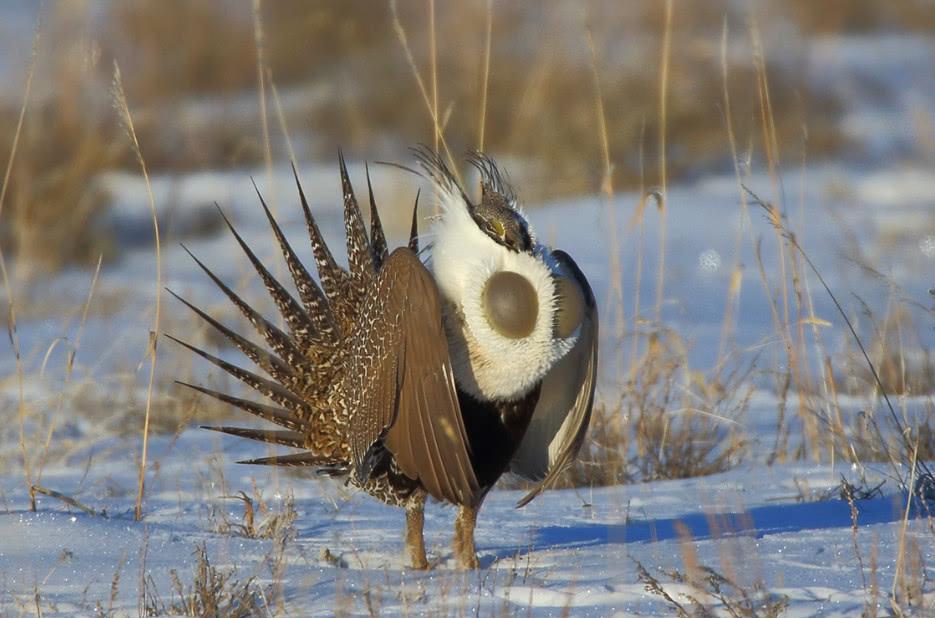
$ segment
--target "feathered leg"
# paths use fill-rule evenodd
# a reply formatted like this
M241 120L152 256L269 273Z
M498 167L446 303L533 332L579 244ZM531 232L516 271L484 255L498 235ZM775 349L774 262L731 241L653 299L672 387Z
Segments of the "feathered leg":
M474 533L479 505L476 507L460 506L455 524L454 547L455 558L460 562L460 566L465 569L478 569L479 567L474 540Z
M420 570L428 569L428 564L425 551L423 529L424 531L424 508L426 498L424 492L420 492L410 500L406 507L406 544L412 568Z

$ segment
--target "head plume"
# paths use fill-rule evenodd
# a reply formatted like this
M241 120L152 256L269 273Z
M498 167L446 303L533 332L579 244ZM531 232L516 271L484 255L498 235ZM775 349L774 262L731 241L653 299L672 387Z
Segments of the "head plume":
M506 178L491 157L478 151L471 151L466 155L467 162L479 171L481 187L481 201L475 204L467 195L458 179L445 162L440 154L423 145L413 149L414 154L428 178L433 181L442 194L442 207L448 212L452 207L466 210L479 229L497 243L512 251L532 253L536 244L524 214L518 207L515 193Z

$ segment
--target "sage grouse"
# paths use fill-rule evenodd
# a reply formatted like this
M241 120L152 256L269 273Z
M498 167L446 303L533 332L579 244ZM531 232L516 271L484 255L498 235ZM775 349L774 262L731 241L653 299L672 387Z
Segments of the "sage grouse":
M261 348L185 300L181 300L238 348L269 377L262 377L176 339L181 344L237 378L273 402L261 403L187 383L194 389L282 427L277 430L219 426L208 429L303 450L296 453L250 460L242 463L315 467L327 474L345 476L348 483L389 504L406 508L406 544L413 568L427 568L423 537L423 515L426 496L458 505L453 552L463 568L477 568L474 532L477 510L497 479L507 470L540 483L517 504L523 506L550 485L579 452L590 419L597 367L598 318L594 297L586 279L568 254L538 244L512 190L491 158L472 152L467 159L480 172L481 202L474 204L439 156L425 147L414 152L440 200L441 214L434 224L430 270L421 262L415 205L409 245L389 252L368 177L370 205L369 238L342 156L339 160L349 268L338 266L312 215L296 173L296 181L318 271L320 287L299 260L260 195L261 202L298 293L298 300L273 276L225 217L227 225L258 273L284 320L285 331L261 315L195 257L191 256L256 329L270 350Z

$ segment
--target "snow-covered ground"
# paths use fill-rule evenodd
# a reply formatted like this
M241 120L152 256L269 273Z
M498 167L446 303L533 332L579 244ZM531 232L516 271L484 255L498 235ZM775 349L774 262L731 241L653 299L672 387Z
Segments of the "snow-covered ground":
M935 546L931 520L912 508L906 522L906 498L884 467L856 469L809 464L767 466L764 460L775 430L776 397L760 389L742 420L754 445L747 465L710 477L605 488L552 491L519 512L513 508L518 492L494 491L483 508L476 536L483 570L464 574L454 569L449 550L453 510L434 506L427 517L427 543L437 568L425 574L408 571L403 558L403 514L327 480L308 479L231 463L263 448L193 429L153 439L143 523L132 518L139 444L137 434L112 431L113 418L140 419L126 410L79 412L69 396L58 402L67 345L43 353L56 336L73 336L76 325L48 317L18 324L27 368L26 388L31 411L60 416L51 445L67 444L69 452L46 466L40 484L69 495L108 517L86 513L41 495L37 513L30 512L17 457L17 423L6 423L0 450L8 467L0 477L0 608L11 614L33 612L38 591L43 615L93 614L95 606L135 614L144 588L169 600L174 594L172 570L190 586L198 546L204 542L211 565L243 581L252 579L273 613L329 615L341 607L352 613L513 613L596 615L671 614L674 606L639 580L640 564L675 601L689 607L688 595L724 613L729 609L671 573L692 577L691 564L708 566L741 588L724 587L728 599L745 590L756 604L788 602L788 615L854 614L875 598L885 607L903 547L916 547L923 583L935 577ZM833 287L860 294L873 304L885 302L886 287L859 277L837 253L845 225L896 283L922 303L934 259L923 241L885 245L877 235L889 222L925 223L932 205L919 199L935 181L928 171L881 170L861 174L826 166L808 171L804 219L791 207L789 222ZM755 210L744 224L735 178L725 176L669 189L665 320L690 341L692 367L708 368L715 359L736 230L742 223L763 239L764 263L774 263L771 230ZM154 296L154 257L146 239L148 218L143 184L131 176L104 179L117 198L113 215L128 247L122 261L104 267L96 294L101 301L84 327L73 383L106 382L115 372L130 375L130 389L145 387L145 349ZM155 179L162 218L172 230L172 205L186 205L185 216L214 217L212 201L217 200L261 255L274 256L270 235L246 171ZM609 206L596 197L534 207L530 215L541 236L570 251L590 278L600 299L608 298ZM746 231L742 230L744 271L738 325L738 347L776 346ZM257 524L293 499L297 520L284 546L229 531L243 520L244 503L229 496L259 490L271 511L257 515ZM165 284L215 311L223 308L219 295L172 238L163 250ZM259 292L229 234L213 232L184 241L225 279ZM332 243L340 243L339 189L334 164L303 169L305 187ZM393 237L401 241L415 185L401 171L374 167L376 194L388 196L385 215ZM275 207L296 247L307 245L288 169L275 170ZM627 226L638 196L622 193L614 203L626 291L633 288L636 238ZM69 272L42 291L67 306L81 307L90 282L87 272ZM832 490L843 475L871 486L885 479L881 493L857 502L856 537L849 504ZM158 389L191 369L167 341L161 346ZM833 325L827 328L832 351L843 346L843 328L823 294L815 294L816 314ZM605 368L600 397L615 394L613 351L619 346L610 324L604 331ZM197 339L186 313L165 296L166 329ZM646 249L642 296L654 298L656 251ZM15 419L17 392L13 377L3 382L4 408ZM654 245L658 226L650 215L644 232L647 246ZM12 357L0 357L3 375L16 375ZM29 422L27 431L38 448L42 425ZM753 176L747 184L766 193L769 180ZM363 165L351 165L351 173L363 191ZM218 377L196 362L195 373L202 380ZM844 401L845 411L856 414L862 400ZM787 188L801 186L795 173L784 176ZM883 187L904 186L904 201ZM843 208L853 195L860 197L861 208ZM253 171L262 187L266 172Z
M171 596L171 569L190 582L196 545L204 543L215 568L236 570L235 579L256 578L257 586L280 585L289 615L330 615L339 608L366 615L369 605L389 614L489 614L531 607L533 614L620 615L672 614L662 598L646 593L636 574L639 564L658 579L670 595L688 605L680 593L699 594L664 573L676 569L684 573L690 557L751 591L758 581L766 586L762 602L788 597L788 616L854 615L868 600L871 552L882 595L889 590L902 528L906 497L894 492L857 503L857 536L852 531L851 509L844 500L799 501L802 484L817 492L840 482L826 467L809 465L752 467L706 478L589 490L551 492L519 512L513 506L520 492L496 491L486 503L476 531L482 571L463 573L453 568L449 546L454 510L431 505L426 520L427 547L436 568L424 574L406 569L402 553L403 514L361 495L346 496L342 487L323 481L313 482L230 464L231 459L244 456L244 444L216 438L191 430L176 441L156 440L154 454L159 467L150 480L144 523L133 522L131 497L136 475L129 457L95 458L86 477L83 463L47 471L45 485L71 489L84 503L107 511L107 518L69 509L53 499L41 499L38 513L29 512L14 478L3 479L6 512L0 516L0 587L4 612L32 612L35 590L40 591L44 615L90 614L97 603L121 613L136 613L142 571L152 578L151 589ZM241 524L242 502L223 498L244 490L249 494L255 481L275 511L293 496L296 511L295 536L285 543L285 565L274 580L275 543L217 531L223 520ZM925 521L912 518L905 533L922 547L927 579L932 579L933 543ZM114 601L111 587L119 574ZM855 555L855 539L863 556Z
M121 613L136 613L141 573L146 572L151 591L172 596L171 570L190 583L198 544L204 544L215 568L235 570L234 580L255 579L258 589L277 585L288 615L331 615L338 608L365 615L371 606L386 614L474 614L521 613L591 615L671 614L674 610L661 597L647 593L636 575L641 564L673 598L688 606L687 593L717 609L720 605L667 574L674 569L688 576L687 563L709 567L744 588L759 604L788 598L788 616L854 615L871 599L869 583L874 577L885 606L903 533L906 495L890 491L857 503L857 532L853 532L851 506L839 497L815 498L840 482L841 471L814 465L755 466L704 478L592 489L552 491L522 510L513 509L519 491L496 491L489 497L478 523L477 540L482 571L456 571L449 549L454 510L430 505L426 521L427 548L436 568L424 574L406 569L402 541L403 513L328 481L311 481L229 463L258 448L189 430L177 440L159 439L154 442L155 469L149 481L144 522L132 521L134 474L131 458L86 456L93 460L47 470L43 484L71 491L82 503L107 512L107 518L67 508L55 499L41 498L37 513L31 513L14 476L2 479L5 512L0 515L0 597L5 613L32 613L38 589L44 615L92 614L96 603ZM273 511L281 511L292 498L297 518L277 568L277 543L220 530L225 522L242 524L243 504L230 496L242 490L250 494L255 482ZM904 539L920 548L927 582L935 575L931 523L911 512ZM280 599L267 592L272 614ZM762 584L762 597L752 592Z
M752 445L743 465L725 473L692 479L548 492L520 511L512 508L520 492L495 489L482 509L476 534L482 570L460 573L450 557L453 509L431 505L426 520L427 546L436 568L426 573L409 571L403 557L403 514L327 480L237 465L233 461L266 453L262 447L196 429L201 417L165 420L151 442L143 522L132 519L147 368L147 346L155 304L156 272L145 186L139 177L115 174L100 179L115 200L106 224L115 230L119 259L103 266L86 322L78 328L92 273L78 269L17 289L28 450L41 451L49 418L55 423L40 484L76 499L98 513L94 515L42 494L31 513L20 462L17 365L9 347L0 347L0 615L136 615L143 605L172 609L175 578L190 587L202 543L213 566L255 586L260 604L270 615L423 614L672 615L678 602L691 612L692 598L726 616L737 609L716 596L708 567L737 585L719 584L729 603L741 603L746 593L759 612L785 603L787 616L854 615L876 603L885 616L897 571L924 588L912 607L935 607L935 523L922 506L911 507L886 465L766 464L775 437L777 401L767 375L753 374L756 390L746 413L735 420ZM760 172L742 179L753 192L785 206L786 222L865 334L871 333L861 302L882 317L894 297L916 308L917 350L935 350L930 288L935 287L935 173L919 152L920 117L935 111L931 38L895 36L820 40L806 51L808 75L849 102L842 121L846 133L862 145L851 159L784 171L780 188ZM686 340L690 368L706 371L716 363L734 265L741 265L733 364L757 361L763 370L782 359L754 251L759 243L767 279L776 290L777 238L758 207L744 199L735 177L728 173L668 187L662 322ZM153 178L163 235L163 284L234 324L237 317L180 246L180 241L250 298L264 303L260 287L235 242L218 224L216 201L263 259L279 260L249 178L253 175L304 260L310 253L289 167L277 166L269 179L265 168ZM619 340L654 316L661 219L652 205L643 220L639 311L635 304L640 225L633 223L640 196L621 192L611 201L591 196L529 207L538 236L572 254L592 283L603 310L601 401L616 400L631 339ZM335 252L343 241L337 163L318 163L299 169L313 208ZM399 169L371 165L374 187L392 241L403 242L417 183ZM160 341L155 414L180 397L172 379L218 380L218 374L166 341ZM846 327L811 273L806 273L819 329L837 368L847 351ZM265 502L255 524L294 509L296 519L273 538L253 538L241 531L245 509L239 491ZM213 346L203 327L162 291L162 330ZM840 397L844 414L882 413L882 405L867 396ZM843 477L864 488L885 484L853 507L836 491ZM614 249L620 264L624 324L616 324L611 277ZM895 401L913 411L931 406L931 396ZM363 163L350 162L359 195L365 195ZM72 375L64 369L81 333ZM423 191L423 213L431 214L431 201ZM860 260L886 277L868 276Z

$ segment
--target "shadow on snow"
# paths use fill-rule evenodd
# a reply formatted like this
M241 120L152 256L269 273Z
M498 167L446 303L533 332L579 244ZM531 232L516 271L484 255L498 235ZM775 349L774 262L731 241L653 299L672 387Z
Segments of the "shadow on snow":
M634 520L618 524L595 524L585 523L569 526L545 526L534 531L531 549L536 550L559 547L638 543L679 539L688 536L696 540L703 540L742 535L757 538L773 534L851 527L852 523L850 505L842 499L829 501L758 506L746 511L727 513L690 513L677 518L648 520ZM896 522L903 518L906 501L904 493L886 497L857 501L857 526L863 526ZM925 505L912 508L911 517L925 516L927 512Z

